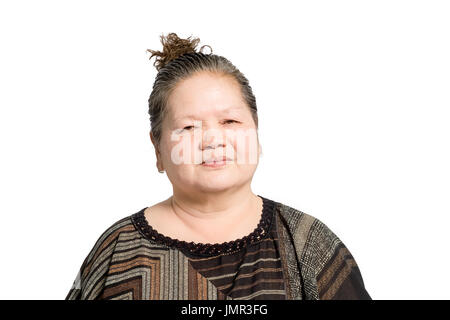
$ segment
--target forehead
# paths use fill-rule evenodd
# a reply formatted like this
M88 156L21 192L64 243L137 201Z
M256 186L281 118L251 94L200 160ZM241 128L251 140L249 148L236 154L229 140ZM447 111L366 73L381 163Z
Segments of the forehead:
M186 118L194 118L232 114L240 114L246 110L246 103L243 98L239 85L235 79L227 76L206 73L202 73L181 81L176 86L170 95L168 101L169 118L174 121Z
M235 107L231 107L218 110L217 109L213 110L208 110L212 112L200 112L194 113L190 111L174 113L171 118L174 122L175 121L186 119L195 119L203 116L209 114L221 116L232 115L240 115L244 111L243 107L239 106Z

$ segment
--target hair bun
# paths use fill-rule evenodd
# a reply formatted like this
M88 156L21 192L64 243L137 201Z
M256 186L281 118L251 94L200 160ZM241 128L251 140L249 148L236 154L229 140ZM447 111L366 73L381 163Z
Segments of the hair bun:
M200 40L199 38L193 38L189 37L186 39L179 38L176 33L170 33L166 36L162 35L160 36L163 47L162 52L149 49L146 50L152 54L149 58L150 61L153 56L157 56L155 60L154 65L158 71L166 65L171 61L186 53L196 52L196 48ZM206 46L210 48L212 54L212 48L208 45L203 45L198 52L202 53L202 49Z

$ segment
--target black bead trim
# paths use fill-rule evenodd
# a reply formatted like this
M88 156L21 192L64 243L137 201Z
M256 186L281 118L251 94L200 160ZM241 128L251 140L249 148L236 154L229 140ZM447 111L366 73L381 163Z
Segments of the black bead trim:
M263 199L263 207L260 221L255 229L248 235L236 240L222 243L217 243L213 244L207 243L200 243L188 242L168 237L160 233L149 225L145 217L144 212L147 207L132 215L131 217L135 227L148 240L179 249L190 254L204 256L211 256L221 254L229 254L240 250L247 245L260 241L267 237L269 235L274 213L275 202L259 195L257 195Z

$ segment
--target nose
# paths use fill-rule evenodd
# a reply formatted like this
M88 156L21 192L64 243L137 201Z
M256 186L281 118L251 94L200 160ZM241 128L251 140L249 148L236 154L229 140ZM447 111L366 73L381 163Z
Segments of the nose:
M202 142L202 150L215 149L220 147L224 147L225 149L226 144L222 141L217 141L217 136L216 138L212 137L214 138L203 139Z
M210 143L212 144L208 144L205 146L204 144L202 150L215 149L219 147L225 147L225 144L219 143L213 143L215 144Z
M216 128L205 126L203 126L202 142L201 146L202 150L215 149L221 147L226 147L226 145L223 131Z

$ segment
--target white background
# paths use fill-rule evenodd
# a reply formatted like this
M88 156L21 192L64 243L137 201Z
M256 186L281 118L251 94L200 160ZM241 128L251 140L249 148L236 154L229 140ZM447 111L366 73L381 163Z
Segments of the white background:
M448 1L223 1L2 1L0 5L0 153L0 192L1 232L0 299L64 299L84 259L102 232L114 222L170 196L172 189L167 177L157 172L153 147L148 135L150 129L147 101L157 72L145 49L161 49L160 35L175 31L180 37L194 36L212 47L214 53L225 56L247 76L256 96L260 120L259 132L263 153L251 187L254 192L298 209L318 218L339 236L356 259L368 291L373 299L448 299L450 259L449 254L450 172L449 129L450 111L450 6Z

